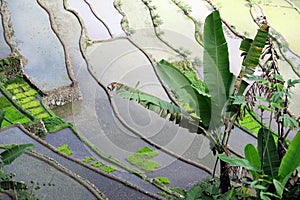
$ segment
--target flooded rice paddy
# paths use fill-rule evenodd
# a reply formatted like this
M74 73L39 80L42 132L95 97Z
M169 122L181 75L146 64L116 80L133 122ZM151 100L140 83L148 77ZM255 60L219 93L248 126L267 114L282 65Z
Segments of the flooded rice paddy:
M80 0L50 1L40 0L34 1L10 0L0 2L7 3L14 31L11 38L15 46L26 59L24 71L42 90L48 91L57 87L69 85L76 80L82 93L82 100L53 110L55 113L74 125L80 136L72 129L65 129L47 136L46 141L50 146L42 145L16 127L2 131L0 135L1 143L35 143L37 152L52 158L95 185L102 192L111 199L142 199L163 198L156 195L164 189L155 186L150 180L158 176L169 177L171 187L181 187L187 190L204 178L209 176L215 164L215 158L209 148L209 142L203 135L196 135L148 111L136 103L125 100L107 91L106 86L112 82L120 82L166 100L170 100L154 70L156 61L163 59L173 62L186 58L195 65L201 78L203 49L197 38L197 34L202 32L204 19L213 9L208 1L182 0L192 11L187 15L172 0L153 0L147 5L141 0L134 2L130 0ZM263 11L274 31L274 35L282 46L278 45L282 53L278 66L284 78L299 78L300 68L300 53L298 32L300 13L285 1L277 0L270 3L261 3L251 8L245 0L212 0L211 3L220 10L222 18L229 24L230 28L247 37L253 37L258 29L251 16ZM41 161L26 155L18 161L31 160L23 168L18 169L18 162L9 169L22 175L18 178L30 181L32 174L25 173L28 168L39 166L39 171L34 175L39 181L51 179L62 188L66 188L65 182L72 184L72 187L65 191L66 199L72 199L73 190L92 199L97 192L88 189L69 177L62 177L62 182L50 177L66 175L54 168L42 178L49 166ZM126 158L146 145L159 153L152 159L161 166L152 172L146 172L130 164ZM234 74L238 75L241 64L239 47L241 40L224 24L225 35L229 46L230 68ZM236 127L229 142L231 149L243 155L243 147L248 143L255 144L256 140ZM110 165L118 169L107 176L82 164L82 160L91 155L106 165ZM73 152L72 157L76 162L49 150L67 143ZM299 117L300 111L298 104L300 87L296 87L290 108ZM0 39L0 58L10 55L11 48L2 35ZM59 192L45 189L38 193L40 198L49 198L42 195ZM3 25L0 30L4 34ZM298 1L292 1L298 6Z

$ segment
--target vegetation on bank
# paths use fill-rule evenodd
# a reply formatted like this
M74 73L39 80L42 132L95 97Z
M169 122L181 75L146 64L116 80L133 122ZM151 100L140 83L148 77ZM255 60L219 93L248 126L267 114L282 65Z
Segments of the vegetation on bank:
M148 172L154 171L156 169L160 168L160 164L150 159L153 158L158 155L158 153L150 148L146 146L145 146L126 158L126 159L129 163L142 169Z

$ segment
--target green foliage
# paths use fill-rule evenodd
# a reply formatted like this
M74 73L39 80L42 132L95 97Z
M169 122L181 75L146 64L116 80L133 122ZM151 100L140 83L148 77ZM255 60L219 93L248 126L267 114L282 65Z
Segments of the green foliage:
M0 110L0 128L1 128L3 120L4 120L5 111L4 110Z
M263 172L271 177L275 177L278 175L278 171L280 163L280 162L276 145L274 139L270 130L263 128L262 127L259 131L258 136L258 151L260 158Z
M182 73L175 67L171 64L164 60L158 62L156 67L158 75L160 76L169 87L177 100L189 106L196 114L196 115L200 117L204 125L208 127L210 122L211 112L210 98L208 94L199 93L192 85L191 81Z
M204 26L204 55L203 59L204 75L204 80L207 85L209 92L211 96L211 112L210 110L211 118L211 126L215 129L222 125L222 112L227 101L232 92L233 86L234 77L229 68L229 59L227 42L226 42L222 28L222 24L220 16L218 11L214 11L206 18Z
M96 168L98 168L102 166L103 164L99 161L94 161L96 162L92 162L91 165L92 166Z
M292 172L295 171L296 168L300 166L300 156L299 152L300 142L300 132L298 132L295 137L290 144L286 153L282 160L280 165L278 174L279 178L279 181L284 185L285 185Z
M56 132L65 128L69 127L70 125L67 123L62 119L58 117L54 116L53 117L49 117L48 113L43 113L43 115L46 114L48 115L44 117L43 120L44 124L48 132ZM39 119L40 118L39 116L41 115L38 115Z
M148 172L154 171L155 169L160 168L160 164L154 161L150 160L148 160L158 155L158 153L150 148L146 146L126 158L127 161L133 165L139 167Z
M89 157L85 157L83 161L86 165L87 164L90 162L95 160L95 158L91 156L87 156Z
M2 102L6 102L4 104L0 105L0 109L4 111L5 111L6 115L5 116L5 120L3 122L2 127L9 125L12 125L9 123L5 123L6 121L7 120L12 123L18 123L18 122L22 124L30 122L30 119L26 117L22 114L13 106L12 105L5 97L1 97L0 99L2 99ZM4 106L6 107L1 107Z
M169 119L171 121L175 121L175 123L179 123L183 118L189 118L189 114L175 105L169 102L167 102L149 94L145 93L141 91L119 83L114 82L108 86L110 90L114 90L115 89L118 95L126 99L136 101L141 105L165 118L170 114Z
M253 74L255 70L255 67L258 65L261 54L263 49L265 45L268 34L268 29L269 27L267 25L263 24L258 31L258 32L253 41L249 49L243 62L243 66L246 66L246 74ZM242 49L246 46L242 46L241 50ZM251 40L247 39L245 40L249 41L247 43ZM243 44L246 42L244 41L245 42L241 44Z
M247 144L245 148L244 149L244 153L246 158L249 162L252 165L259 169L261 169L261 163L260 158L258 152L255 147L251 144ZM253 177L255 180L258 175L258 173L256 171L252 170L251 172L253 176Z
M100 169L100 170L104 172L109 173L113 172L117 170L115 167L109 166L105 166Z
M242 128L246 129L247 130L252 133L258 134L259 129L260 131L261 125L254 117L253 119L253 116L248 112L250 111L245 110L243 111L241 111L241 115L243 116L242 119L239 119L238 122Z
M180 60L182 61L177 61L172 63L172 65L173 65L189 79L193 87L200 93L204 95L208 95L209 92L207 86L198 76L195 69L193 68L188 60Z
M160 177L156 177L155 180L163 184L170 184L170 180L166 177L158 176Z
M57 146L57 151L58 151L67 155L72 155L73 153L74 152L70 150L68 144L64 144L62 145L58 147Z
M232 84L234 80L234 76L229 69L229 64L228 47L224 35L222 28L222 24L219 12L218 11L214 11L206 18L204 28L204 56L203 60L204 72L204 80L207 85L213 100L221 98L222 100L225 97L229 98L231 92ZM217 89L221 89L220 93L216 93Z
M16 145L14 144L6 148L6 150L1 153L0 156L1 161L0 162L0 168L4 167L3 166L11 164L14 160L27 151L31 150L35 147L34 146L33 144L24 144Z
M218 199L223 200L233 199L234 200L241 199L249 197L249 195L246 190L246 192L245 192L240 188L233 188L227 192L223 194L219 194L219 190L218 186L219 182L218 180L212 180L206 179L208 180L204 180L198 184L197 184L191 189L184 194L185 198L183 199L188 200L201 200L214 200ZM179 200L182 198L175 198L175 200Z
M21 106L25 109L28 109L35 108L40 106L40 102L38 101L31 101L31 102L24 104Z
M47 113L40 113L42 114L38 114L36 117L39 119L44 119L49 117L49 114Z
M223 154L218 154L218 156L221 160L230 164L234 166L238 166L243 167L250 170L257 172L261 171L260 168L254 165L247 160L248 159L236 158L228 157L227 155Z
M30 112L34 115L36 116L37 115L45 111L44 110L42 107L35 107L37 108L30 109L29 112Z

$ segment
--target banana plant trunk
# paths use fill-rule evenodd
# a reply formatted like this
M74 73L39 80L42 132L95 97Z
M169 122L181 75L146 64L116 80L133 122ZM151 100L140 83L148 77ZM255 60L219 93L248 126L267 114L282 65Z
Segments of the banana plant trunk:
M229 191L230 187L231 187L230 183L229 170L230 165L227 163L221 160L220 161L220 178L219 193L222 194L227 193L225 192Z

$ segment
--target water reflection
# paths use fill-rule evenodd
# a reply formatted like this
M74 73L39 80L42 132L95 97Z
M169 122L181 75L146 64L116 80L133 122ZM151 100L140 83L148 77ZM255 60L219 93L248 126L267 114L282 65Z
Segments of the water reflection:
M11 15L11 20L15 31L14 36L17 47L24 56L29 60L25 68L25 73L29 75L42 89L47 90L53 89L60 86L70 84L71 82L68 77L66 69L64 51L60 42L52 30L49 21L49 15L38 5L36 1L16 0L11 0L7 2Z

